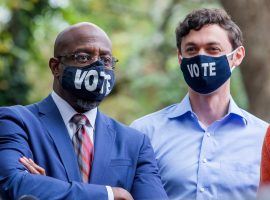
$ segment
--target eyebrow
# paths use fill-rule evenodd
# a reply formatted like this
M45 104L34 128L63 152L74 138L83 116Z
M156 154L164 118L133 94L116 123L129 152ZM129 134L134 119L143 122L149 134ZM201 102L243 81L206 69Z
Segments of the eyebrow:
M217 45L221 46L221 43L217 42L209 42L205 44L207 45L205 46ZM186 46L199 46L195 43L193 42L189 42L184 45Z
M113 53L109 50L104 50L103 48L103 50L99 48L99 53L104 54L111 54Z

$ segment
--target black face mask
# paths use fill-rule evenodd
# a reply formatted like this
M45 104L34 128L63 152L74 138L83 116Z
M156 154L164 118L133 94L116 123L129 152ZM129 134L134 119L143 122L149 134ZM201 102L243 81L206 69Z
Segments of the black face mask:
M79 105L81 107L89 107L86 105L90 102L94 103L94 105L98 105L111 91L113 88L115 81L114 71L106 68L102 62L98 60L90 65L84 67L66 66L64 68L63 74L61 78L61 84L63 88L78 99Z
M227 58L235 53L237 49L229 54L218 57L209 56L205 55L199 55L189 58L182 58L181 68L186 82L191 89L201 94L209 94L215 91L219 88L230 78L231 74L233 68L231 69Z

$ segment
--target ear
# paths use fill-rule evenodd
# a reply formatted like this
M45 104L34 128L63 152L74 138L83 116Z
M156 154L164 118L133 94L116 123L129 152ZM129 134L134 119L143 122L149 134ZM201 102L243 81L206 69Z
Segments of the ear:
M58 59L53 57L51 59L50 57L49 64L52 74L55 76L53 77L59 77L60 73L60 63Z
M245 48L242 46L240 46L236 51L233 56L233 60L232 62L233 66L239 66L242 62L242 61L245 56Z
M179 48L177 51L178 61L181 66L182 60L182 55L180 51L179 52Z

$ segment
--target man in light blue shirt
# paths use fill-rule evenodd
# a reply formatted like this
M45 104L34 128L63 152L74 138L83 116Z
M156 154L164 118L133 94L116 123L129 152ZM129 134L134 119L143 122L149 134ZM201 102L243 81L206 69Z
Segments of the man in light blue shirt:
M259 181L261 150L263 140L268 124L238 107L230 95L230 77L234 68L240 65L245 54L245 50L242 44L243 39L241 31L223 9L202 9L191 12L176 29L176 36L179 62L185 80L189 87L188 93L181 103L172 105L159 111L146 116L133 122L131 126L143 132L148 135L154 148L163 184L170 200L240 200L255 199Z

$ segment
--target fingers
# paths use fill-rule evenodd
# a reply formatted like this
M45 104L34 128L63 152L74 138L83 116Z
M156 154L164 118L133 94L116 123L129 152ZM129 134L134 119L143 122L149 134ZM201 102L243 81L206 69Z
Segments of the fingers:
M29 159L23 156L23 157L18 160L28 169L30 173L35 174L46 175L45 170L41 167L39 166L35 163L34 162L32 159Z
M29 160L25 157L23 157L18 160L28 169L30 173L35 174L40 174L31 164Z
M117 200L134 200L130 193L124 189L119 187L112 187L112 190L114 195L114 199Z
M31 158L29 160L32 166L39 172L40 172L41 175L46 175L44 168L41 167L35 163L34 162Z

